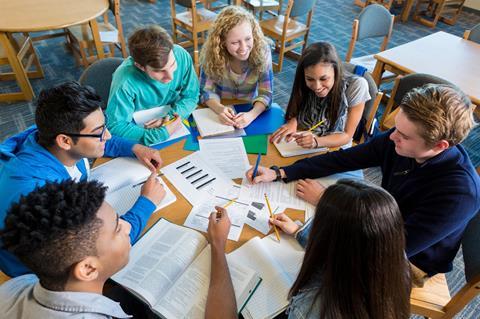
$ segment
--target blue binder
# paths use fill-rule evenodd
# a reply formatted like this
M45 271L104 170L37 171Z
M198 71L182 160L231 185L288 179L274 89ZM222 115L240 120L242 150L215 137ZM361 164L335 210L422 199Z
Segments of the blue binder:
M270 134L277 130L279 127L285 123L285 113L283 109L276 103L272 103L271 107L258 116L251 124L244 129L247 135L257 135ZM237 113L242 112L247 112L252 109L252 104L242 104L240 105L235 105L234 107Z

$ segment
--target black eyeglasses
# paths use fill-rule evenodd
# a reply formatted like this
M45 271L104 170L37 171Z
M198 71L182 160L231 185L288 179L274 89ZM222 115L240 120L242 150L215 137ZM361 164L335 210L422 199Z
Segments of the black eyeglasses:
M105 140L106 130L106 125L103 125L102 127L102 131L98 134L90 134L72 133L60 133L58 134L63 134L72 137L86 137L99 138L101 143L102 142Z

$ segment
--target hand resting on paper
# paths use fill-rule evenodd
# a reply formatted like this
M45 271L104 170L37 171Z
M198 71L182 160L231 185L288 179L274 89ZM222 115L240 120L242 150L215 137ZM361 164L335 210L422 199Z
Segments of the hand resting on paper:
M319 146L317 141L316 140L316 135L309 131L305 131L303 132L299 132L292 135L296 142L300 147L309 149L316 148Z
M322 185L316 181L311 179L307 179L303 180L299 180L296 186L296 195L311 204L316 206L318 202L323 194L326 188Z
M291 118L287 123L283 125L272 134L269 141L272 143L278 143L283 140L287 142L289 142L293 140L293 134L296 133L297 127L297 122L296 118Z

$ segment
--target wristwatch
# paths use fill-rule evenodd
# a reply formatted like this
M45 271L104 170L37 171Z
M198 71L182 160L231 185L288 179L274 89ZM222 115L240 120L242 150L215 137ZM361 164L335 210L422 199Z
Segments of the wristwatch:
M274 170L276 174L276 179L274 180L275 182L282 181L282 179L280 169L279 167L274 165L275 166L271 166L270 169Z

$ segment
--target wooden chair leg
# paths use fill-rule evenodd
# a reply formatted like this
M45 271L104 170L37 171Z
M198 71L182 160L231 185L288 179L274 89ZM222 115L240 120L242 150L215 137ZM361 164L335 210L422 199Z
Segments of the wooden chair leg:
M198 39L198 33L196 32L192 32L193 48L193 57L195 70L198 76L200 74L199 71L199 58Z
M283 64L283 61L285 53L285 41L281 40L283 41L280 41L279 57L278 62L277 72L281 72Z

